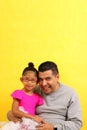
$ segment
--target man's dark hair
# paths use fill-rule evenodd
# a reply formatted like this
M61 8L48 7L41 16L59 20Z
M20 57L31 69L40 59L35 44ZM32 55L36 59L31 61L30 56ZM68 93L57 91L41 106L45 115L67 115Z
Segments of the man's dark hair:
M48 61L41 63L38 68L38 71L43 72L49 70L53 70L51 71L55 74L58 74L59 73L57 65L53 62L51 61Z

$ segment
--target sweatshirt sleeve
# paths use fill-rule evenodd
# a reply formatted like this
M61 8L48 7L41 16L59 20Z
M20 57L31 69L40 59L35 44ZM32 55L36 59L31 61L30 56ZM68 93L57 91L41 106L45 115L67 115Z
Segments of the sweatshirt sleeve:
M64 121L56 125L57 129L58 130L80 130L82 126L82 115L80 103L79 99L76 93L73 93L72 97L69 103L67 111L67 117L66 121Z

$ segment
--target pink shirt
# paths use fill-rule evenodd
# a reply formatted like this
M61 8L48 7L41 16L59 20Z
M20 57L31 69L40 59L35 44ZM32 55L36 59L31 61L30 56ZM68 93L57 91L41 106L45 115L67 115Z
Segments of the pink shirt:
M20 106L24 108L24 111L27 111L29 114L34 115L35 115L35 110L38 105L42 105L43 103L43 98L39 95L35 93L33 95L29 95L27 94L22 90L15 90L11 95L12 97L19 100L19 108Z

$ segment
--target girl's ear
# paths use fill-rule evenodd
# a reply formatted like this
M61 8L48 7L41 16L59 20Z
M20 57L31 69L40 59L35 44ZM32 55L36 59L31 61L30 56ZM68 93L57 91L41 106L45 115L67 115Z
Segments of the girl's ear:
M23 78L21 77L20 76L20 81L23 82Z

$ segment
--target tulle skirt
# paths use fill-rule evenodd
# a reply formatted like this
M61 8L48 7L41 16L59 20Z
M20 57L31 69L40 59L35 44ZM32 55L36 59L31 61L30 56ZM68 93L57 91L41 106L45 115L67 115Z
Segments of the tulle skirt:
M23 117L22 120L22 122L18 122L14 123L15 122L10 121L4 125L1 129L2 130L36 130L36 126L39 124L33 120Z

